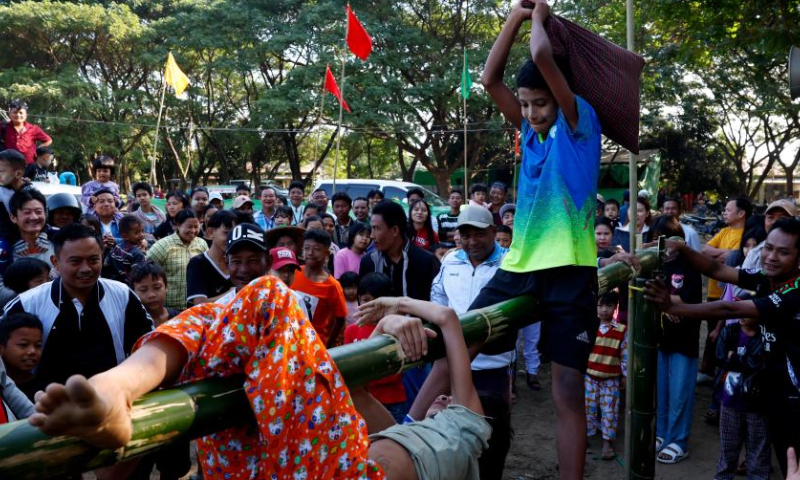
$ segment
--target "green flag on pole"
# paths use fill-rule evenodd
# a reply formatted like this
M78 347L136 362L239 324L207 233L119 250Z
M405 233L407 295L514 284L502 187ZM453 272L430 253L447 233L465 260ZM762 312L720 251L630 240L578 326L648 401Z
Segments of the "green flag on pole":
M466 49L464 52L464 59L461 80L461 97L465 99L469 98L470 94L470 90L472 86L472 81L470 73L468 67L468 59Z

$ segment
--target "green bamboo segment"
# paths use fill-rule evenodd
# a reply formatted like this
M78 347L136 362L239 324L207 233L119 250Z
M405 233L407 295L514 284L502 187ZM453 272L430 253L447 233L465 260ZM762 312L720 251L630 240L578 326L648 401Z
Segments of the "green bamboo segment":
M133 437L127 446L115 451L97 449L71 437L47 437L24 420L0 426L0 479L41 479L79 473L153 452L179 437L195 438L241 424L252 418L249 404L242 388L242 378L208 380L148 394L135 401L133 409ZM383 336L331 349L331 355L349 386L356 386L444 356L444 346L440 336L431 340L427 357L417 362L404 362L398 344L390 337ZM511 329L533 323L536 318L536 298L520 297L460 316L467 344L498 339ZM630 279L633 273L631 268L619 263L599 270L598 277L601 292ZM655 267L657 254L652 250L637 252L645 272Z
M64 476L90 470L156 451L161 447L184 435L193 438L205 435L246 422L252 418L250 406L242 389L242 377L211 380L147 394L136 402L133 411L133 437L127 445L115 451L98 449L71 437L49 437L23 420L0 426L0 479L40 479Z
M627 440L629 447L629 479L655 479L655 431L657 406L656 397L657 369L657 344L660 312L650 303L644 300L643 292L636 290L634 294L636 305L636 319L632 332L629 332L629 342L633 343L632 354L628 364L628 386L631 390L632 401L629 407L629 417L632 435ZM640 288L644 286L645 280L640 278L636 282L636 287Z

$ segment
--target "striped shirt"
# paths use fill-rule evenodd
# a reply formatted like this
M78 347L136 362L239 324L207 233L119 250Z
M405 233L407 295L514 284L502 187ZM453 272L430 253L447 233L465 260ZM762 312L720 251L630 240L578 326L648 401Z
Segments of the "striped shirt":
M191 258L208 250L207 242L198 236L187 246L176 232L154 243L147 253L147 258L153 260L163 268L167 276L168 287L166 303L166 307L181 310L186 309L187 289L187 267Z

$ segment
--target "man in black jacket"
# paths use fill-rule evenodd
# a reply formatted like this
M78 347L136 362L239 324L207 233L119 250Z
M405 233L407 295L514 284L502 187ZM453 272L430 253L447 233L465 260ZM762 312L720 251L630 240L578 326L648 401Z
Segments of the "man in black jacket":
M368 273L375 272L384 273L391 279L394 296L407 296L414 299L429 301L433 281L440 269L440 263L434 255L412 244L406 237L407 225L407 217L402 207L393 201L384 200L374 206L371 219L371 237L376 248L373 252L362 257L359 272L362 277Z

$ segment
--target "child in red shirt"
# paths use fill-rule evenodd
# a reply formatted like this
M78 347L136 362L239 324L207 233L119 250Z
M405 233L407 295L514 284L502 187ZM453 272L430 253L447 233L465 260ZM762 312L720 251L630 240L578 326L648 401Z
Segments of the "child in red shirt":
M305 260L305 266L296 272L292 289L301 294L311 319L311 323L322 341L328 348L342 343L343 328L347 310L344 294L341 286L337 280L325 270L330 252L331 238L324 230L311 229L304 234L303 253Z
M402 381L402 377L399 373L369 383L367 389L389 412L398 424L402 424L407 413L406 396ZM372 272L364 276L358 284L358 304L363 305L373 300L386 296L391 296L391 282L385 274ZM356 324L351 324L345 328L344 339L345 344L356 342L370 338L377 325L371 324L360 326Z

